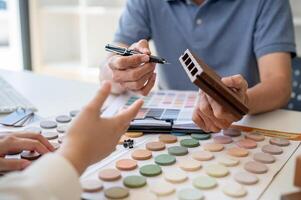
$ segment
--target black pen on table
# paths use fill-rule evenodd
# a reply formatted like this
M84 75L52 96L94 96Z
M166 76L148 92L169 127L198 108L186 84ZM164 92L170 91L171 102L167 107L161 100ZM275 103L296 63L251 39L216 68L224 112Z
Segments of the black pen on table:
M108 43L105 47L105 50L109 52L115 53L122 56L129 56L137 54L142 54L141 52L133 50L126 48L121 47L109 44ZM149 62L157 63L162 64L169 64L166 59L159 57L151 55L149 55L150 59Z

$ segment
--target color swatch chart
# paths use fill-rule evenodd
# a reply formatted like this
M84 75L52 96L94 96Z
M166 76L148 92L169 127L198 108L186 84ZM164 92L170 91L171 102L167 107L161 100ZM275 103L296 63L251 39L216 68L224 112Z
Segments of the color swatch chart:
M88 170L81 179L84 192L82 196L85 199L108 199L153 200L157 199L166 200L188 200L245 199L250 200L259 199L261 195L269 185L273 179L299 145L299 142L282 139L266 137L257 132L247 133L234 129L230 129L214 134L193 134L189 135L181 134L174 135L170 134L140 135L140 138L149 137L143 144L136 145L133 149L126 149L118 157L112 158L110 162L100 166L98 169Z
M155 92L151 92L148 96L143 98L144 100L144 105L138 114L136 118L151 118L149 117L160 119L170 119L182 121L186 121L191 120L193 109L197 101L197 92L193 92L191 91L187 92L171 91L159 91ZM126 106L130 106L133 102L142 97L133 95L134 96L130 96L125 105Z

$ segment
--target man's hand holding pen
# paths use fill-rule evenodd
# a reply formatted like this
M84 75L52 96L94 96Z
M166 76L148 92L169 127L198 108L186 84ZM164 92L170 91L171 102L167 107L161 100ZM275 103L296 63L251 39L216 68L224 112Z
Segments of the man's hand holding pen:
M141 52L143 54L137 54L129 56L114 55L110 57L109 61L107 63L108 67L112 70L112 77L113 81L120 84L124 89L133 91L141 94L145 96L150 92L154 85L156 80L156 76L155 69L156 63L149 62L150 60L151 50L150 52L148 41L144 40L140 40L139 42L135 43L128 48L134 50Z

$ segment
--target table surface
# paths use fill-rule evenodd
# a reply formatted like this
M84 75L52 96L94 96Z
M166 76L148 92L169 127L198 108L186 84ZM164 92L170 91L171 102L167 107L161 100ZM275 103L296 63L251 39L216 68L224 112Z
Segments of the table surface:
M78 81L66 80L43 75L39 75L29 72L17 72L2 70L0 70L0 75L12 85L17 90L35 105L39 109L38 114L43 117L54 116L60 114L69 113L70 110L82 108L93 96L99 87L99 84L87 83ZM281 171L275 177L273 181L264 193L261 198L265 200L272 200L280 199L281 194L293 192L299 190L293 184L296 156L301 154L301 148L298 148L288 161ZM301 119L301 112L296 119L294 123L300 123ZM296 116L296 112L288 111L284 111L288 115L292 115ZM276 111L275 114L269 112L268 116L272 116L280 113Z

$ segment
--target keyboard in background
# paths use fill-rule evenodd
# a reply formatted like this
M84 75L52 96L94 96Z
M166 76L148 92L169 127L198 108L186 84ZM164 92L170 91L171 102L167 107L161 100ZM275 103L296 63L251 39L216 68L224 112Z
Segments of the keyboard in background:
M14 111L18 108L31 109L34 111L37 111L37 108L32 104L17 91L6 81L1 77L0 78L0 114L5 114L10 113Z

